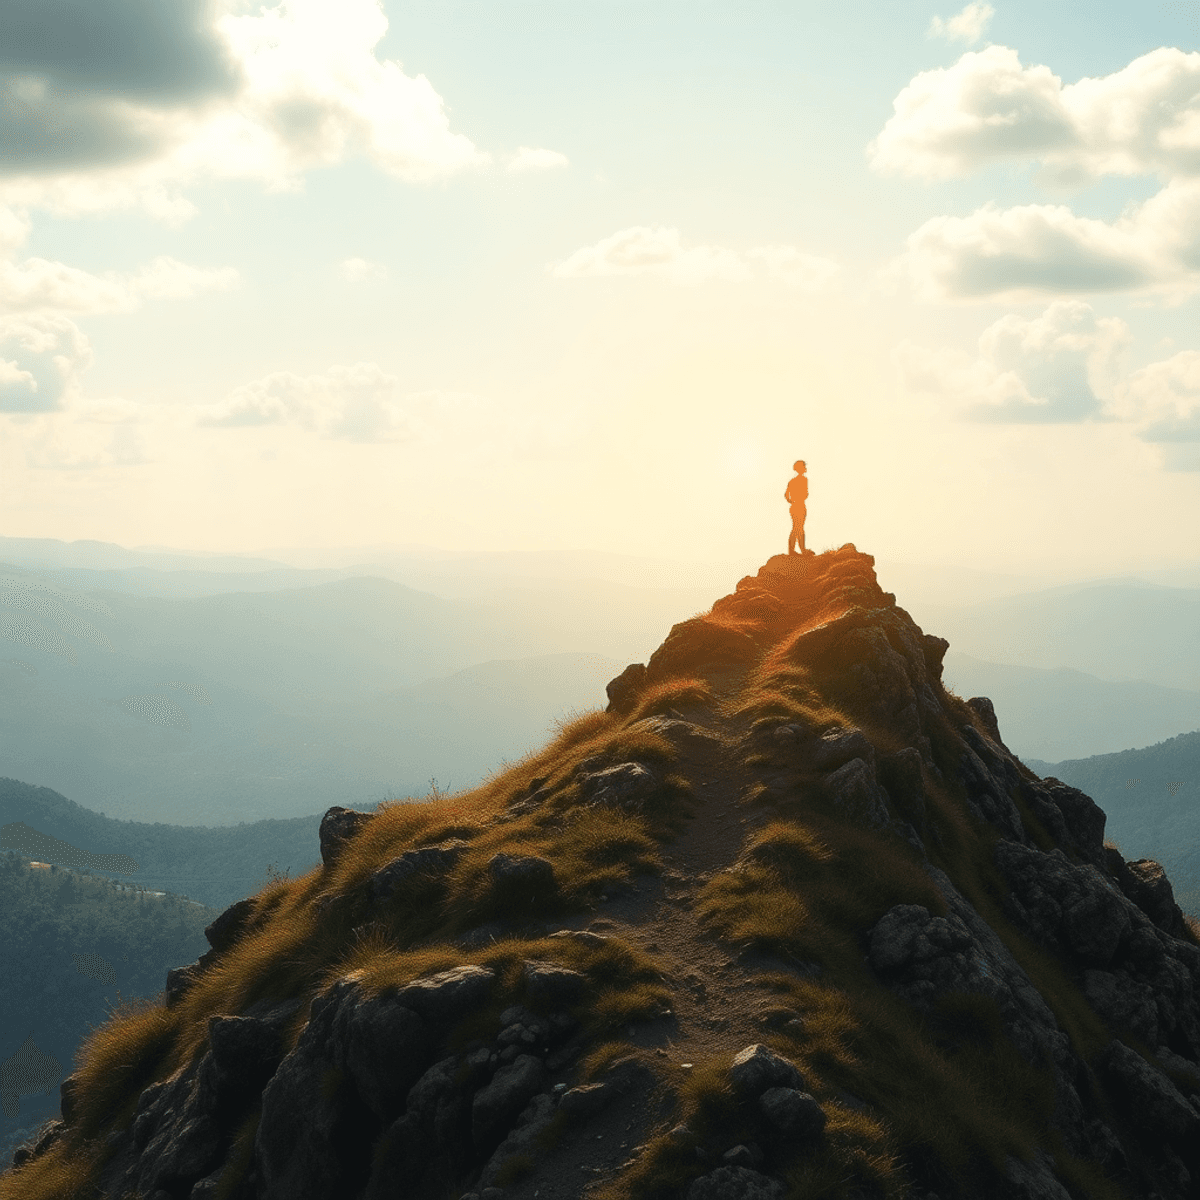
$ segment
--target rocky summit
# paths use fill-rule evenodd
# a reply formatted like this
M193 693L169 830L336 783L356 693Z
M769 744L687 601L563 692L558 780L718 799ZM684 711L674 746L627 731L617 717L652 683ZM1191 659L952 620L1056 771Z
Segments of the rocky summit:
M208 928L209 952L170 974L158 999L125 1005L90 1035L62 1089L61 1114L0 1180L4 1200L75 1197L133 1200L521 1200L590 1196L600 1200L899 1200L1182 1200L1200 1195L1200 944L1156 862L1128 862L1104 839L1105 815L1083 792L1033 774L1007 749L991 702L954 696L940 681L946 641L922 631L877 583L871 558L849 545L824 554L773 558L705 613L676 625L647 663L632 665L608 686L609 706L564 723L551 743L469 793L384 805L373 815L333 807L320 825L321 867L238 902Z

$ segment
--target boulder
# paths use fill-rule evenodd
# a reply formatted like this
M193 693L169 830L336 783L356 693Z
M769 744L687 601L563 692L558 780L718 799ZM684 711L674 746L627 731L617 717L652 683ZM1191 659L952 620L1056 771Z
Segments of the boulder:
M581 777L584 802L593 805L604 805L630 812L641 812L646 804L659 790L660 782L656 774L644 764L636 762L625 762Z
M399 989L395 996L395 1003L414 1012L432 1028L444 1031L487 1002L496 981L496 974L492 969L470 964L452 968L414 981Z
M821 735L813 753L813 765L821 771L831 771L855 759L862 759L873 771L875 764L875 747L859 728L846 729L836 728Z
M1114 1100L1141 1129L1151 1132L1161 1130L1176 1144L1192 1142L1200 1133L1200 1116L1168 1078L1120 1040L1113 1040L1099 1056L1099 1066L1111 1084L1111 1094Z
M873 829L884 829L890 822L887 793L876 782L872 768L862 758L854 758L824 778L824 784L838 809L849 819Z
M606 711L617 713L629 712L635 706L637 697L644 687L647 669L643 663L634 663L626 667L624 671L606 685L606 692L609 702Z
M759 1108L767 1122L774 1131L790 1140L807 1141L817 1140L823 1134L826 1123L826 1115L820 1105L811 1094L794 1087L771 1087L759 1096Z
M966 700L967 705L974 710L979 717L988 734L998 746L1003 746L993 701L986 697L973 697Z
M743 1166L723 1166L694 1180L687 1190L686 1200L784 1200L786 1189L782 1182Z
M320 854L325 867L331 867L346 844L354 838L363 826L373 818L374 814L368 814L338 806L333 806L326 811L320 823L319 832Z
M1107 1023L1116 1028L1129 1031L1151 1045L1157 1045L1159 1038L1159 1015L1154 992L1148 985L1135 981L1124 970L1108 971L1091 969L1083 972L1082 991L1089 1004Z
M1176 938L1185 937L1185 926L1182 913L1175 900L1171 883L1160 864L1152 859L1140 859L1126 863L1134 881L1129 890L1129 897L1150 919L1156 926Z
M245 898L227 908L211 923L205 928L204 933L211 948L219 954L226 952L236 943L252 922L257 906L257 901L253 898Z
M803 1090L804 1082L800 1072L793 1063L779 1055L763 1044L757 1043L746 1047L734 1057L730 1070L730 1082L736 1094L744 1100L757 1100L766 1090L774 1088L789 1088Z
M544 857L528 855L514 855L502 852L493 856L488 862L488 870L497 898L508 901L532 901L552 894L557 886L553 864Z
M469 843L461 839L452 839L435 846L419 847L402 853L373 874L368 881L368 895L373 900L384 901L416 877L436 878L445 875L455 864Z
M612 1083L606 1082L579 1085L564 1092L559 1103L559 1109L573 1119L584 1120L603 1110L615 1098L616 1090Z
M588 987L588 979L586 975L578 971L555 964L536 960L526 960L523 964L523 976L526 993L530 1003L541 1009L559 1008L571 1005L581 1000Z

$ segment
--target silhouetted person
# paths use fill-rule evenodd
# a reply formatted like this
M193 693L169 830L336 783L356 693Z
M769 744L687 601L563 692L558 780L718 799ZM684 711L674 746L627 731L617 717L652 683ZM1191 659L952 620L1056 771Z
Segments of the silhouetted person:
M804 525L806 517L806 503L808 496L808 481L806 475L806 465L804 461L798 461L793 464L796 475L789 483L783 496L789 501L792 523L792 530L789 536L788 547L788 554L798 553L795 548L798 541L800 554L806 553L804 539Z

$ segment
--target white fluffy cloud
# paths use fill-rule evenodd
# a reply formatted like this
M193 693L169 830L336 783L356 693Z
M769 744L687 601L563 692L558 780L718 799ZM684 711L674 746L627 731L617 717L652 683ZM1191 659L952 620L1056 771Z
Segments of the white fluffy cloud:
M1083 180L1111 174L1128 176L1156 173L1166 178L1200 172L1200 53L1164 47L1143 55L1116 73L1067 85L1045 65L1023 67L1015 50L997 45L963 55L953 66L919 73L894 99L894 114L867 149L871 164L876 170L933 178L959 177L993 161L1020 159L1040 161L1060 180Z
M509 160L506 169L513 173L550 170L569 166L569 160L564 154L547 149L526 147L522 146Z
M374 49L388 27L380 0L286 0L241 16L195 0L161 0L161 7L140 18L165 46L173 46L193 69L190 88L147 85L145 57L97 83L110 48L104 38L93 43L67 86L60 68L38 61L33 41L20 60L20 48L0 64L0 148L10 141L28 148L22 155L5 154L0 172L0 198L18 206L44 205L69 214L140 205L165 220L181 220L193 210L180 190L195 181L212 178L253 178L275 188L295 187L304 172L358 155L404 180L424 182L488 161L465 136L451 132L442 99L424 76L407 76L397 61L378 59ZM150 0L114 0L91 8L124 19L127 9L145 9ZM53 0L52 8L79 0Z
M1129 341L1128 327L1118 318L1097 318L1089 305L1079 301L1058 301L1032 320L1010 313L987 328L980 337L976 356L953 350L931 350L904 341L894 355L905 384L911 391L944 397L960 415L969 419L1021 423L1075 422L1108 415L1117 383L1119 358Z
M30 315L0 319L0 413L36 413L51 412L62 408L79 394L79 372L91 363L92 356L89 341L70 320L60 316Z
M941 216L930 219L907 238L905 251L889 270L909 280L918 296L926 300L998 299L1018 302L1054 294L1117 291L1156 291L1179 299L1200 285L1200 180L1179 180L1112 222L1078 216L1064 205L1029 204L1003 210L990 203L966 217Z
M225 401L201 414L200 425L235 427L270 425L295 425L327 438L366 442L406 440L411 434L410 422L397 393L397 380L373 363L359 363L352 366L334 366L324 373L304 376L282 370L235 389Z
M580 278L621 275L646 275L685 285L713 281L739 282L754 278L756 265L762 264L768 276L804 291L817 291L826 285L840 269L832 260L805 254L794 247L777 245L754 248L744 254L726 248L703 245L684 247L678 230L672 228L635 226L618 232L590 246L582 248L552 267L552 273L558 278Z
M1116 388L1113 409L1120 418L1136 423L1141 440L1158 446L1168 469L1200 471L1200 352L1188 350L1134 372Z
M949 41L959 41L969 45L981 39L995 13L993 6L978 0L969 3L957 14L948 18L933 16L928 32L929 36L942 37Z

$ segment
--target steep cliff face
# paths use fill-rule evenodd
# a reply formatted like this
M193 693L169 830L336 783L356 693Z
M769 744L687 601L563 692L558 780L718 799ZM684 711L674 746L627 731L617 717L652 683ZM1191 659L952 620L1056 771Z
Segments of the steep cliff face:
M572 721L549 746L472 793L365 814L332 808L320 826L322 868L237 903L206 931L212 948L197 964L171 972L161 1003L122 1011L96 1033L62 1092L62 1117L0 1182L2 1197L93 1195L113 1200L526 1197L853 1198L1078 1200L1194 1196L1200 1176L1200 947L1157 863L1127 863L1104 840L1105 814L1081 791L1033 776L1006 748L990 701L953 697L940 684L946 641L924 633L877 583L870 558L849 547L817 556L774 558L705 614L675 626L648 663L631 666L609 685L609 710Z

